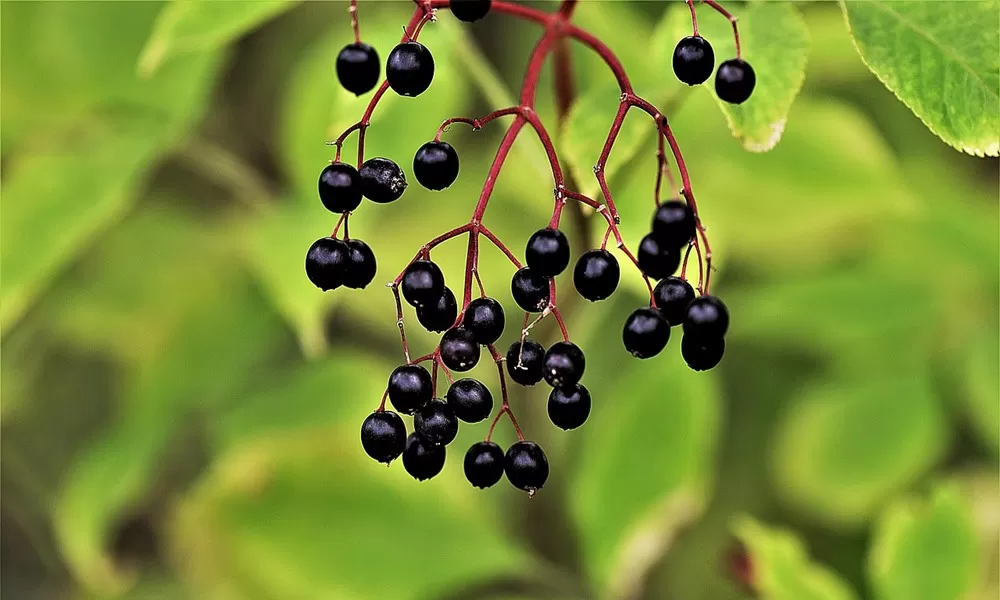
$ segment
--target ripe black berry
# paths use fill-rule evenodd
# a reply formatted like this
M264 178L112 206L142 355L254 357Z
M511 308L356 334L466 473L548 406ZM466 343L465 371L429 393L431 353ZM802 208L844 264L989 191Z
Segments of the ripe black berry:
M399 415L390 411L373 412L364 421L361 430L361 439L364 450L370 457L380 462L388 464L402 453L405 447L406 435L405 425Z
M681 258L681 251L661 243L653 234L648 234L641 240L637 254L637 260L640 268L644 274L653 279L663 279L673 274L679 266Z
M404 298L409 304L415 307L435 303L440 299L445 289L444 277L439 267L431 261L422 259L413 262L405 269L401 285Z
M442 337L440 344L440 354L442 362L450 369L461 372L469 370L477 364L480 357L480 347L476 342L472 333L464 327L460 326L448 330Z
M513 275L511 283L511 293L517 305L527 312L541 312L548 306L549 298L549 279L528 267L522 267Z
M693 212L689 205L678 200L672 200L663 203L657 209L652 220L652 233L660 244L672 249L680 249L689 243L694 236L696 224Z
M333 213L344 213L356 209L362 201L362 188L360 174L353 166L340 162L334 162L323 169L319 178L318 189L320 198L324 206Z
M467 22L474 22L484 17L489 11L493 0L451 0L450 5L452 12L459 20Z
M618 262L612 254L606 250L600 249L596 249L585 252L579 259L574 270L574 284L579 294L586 299L592 301L598 301L610 297L616 289L620 279L620 268Z
M416 178L421 185L430 190L442 190L450 186L457 178L459 171L459 158L457 153L451 145L442 141L431 141L422 145L415 154L413 164L413 171Z
M686 315L688 306L695 299L695 292L691 285L683 279L671 276L664 279L657 284L653 292L655 305L661 312L663 316L671 326L676 326L682 323Z
M715 85L716 93L721 100L733 104L741 104L750 97L754 89L756 81L755 72L749 63L741 59L733 58L721 63L716 74Z
M505 473L511 484L520 489L533 493L542 488L547 479L549 472L549 467L547 459L541 447L531 441L519 441L511 446L507 451L505 457Z
M442 400L434 399L414 415L414 430L423 436L426 441L434 445L446 445L453 441L458 431L458 421L452 408Z
M344 280L344 285L349 288L356 289L363 289L374 279L377 269L376 259L374 253L366 243L358 239L352 239L346 242L349 252L347 257L346 270Z
M688 366L695 371L704 371L714 368L721 360L725 351L725 339L721 337L711 337L703 338L686 334L681 337L681 354Z
M729 322L729 313L725 305L718 297L710 295L704 295L695 299L689 304L683 324L684 333L701 339L710 338L720 338L724 336L728 328Z
M649 358L658 354L665 348L669 339L670 327L660 311L655 308L641 308L635 310L626 320L623 330L623 340L625 348L634 356L641 359Z
M547 277L553 277L561 273L569 263L570 253L569 243L564 234L558 229L545 228L535 232L528 240L525 255L527 266L540 275Z
M433 394L432 378L426 369L420 365L401 365L391 372L388 384L388 394L390 402L396 410L405 414L413 414L431 401Z
M569 430L579 427L585 423L591 411L591 397L589 391L579 383L571 386L556 388L550 393L548 401L548 414L553 424L562 429Z
M554 343L545 354L543 365L543 374L547 383L554 387L573 386L582 378L586 363L584 354L580 348L573 343L568 341Z
M339 81L344 88L356 95L361 95L371 90L378 81L380 73L380 61L377 53L373 47L361 42L355 42L344 47L337 56L336 69Z
M416 308L416 314L419 322L427 331L436 332L442 332L450 328L454 325L458 315L457 302L454 293L446 287L436 303L421 305Z
M711 75L714 65L714 51L709 42L700 36L689 36L680 40L675 48L673 56L673 69L679 80L689 85L697 85L706 81Z
M485 345L491 344L498 340L502 334L505 326L505 316L501 305L497 300L487 297L483 297L471 301L466 309L463 321L464 327L472 333L473 337L478 344Z
M526 339L523 344L519 341L511 345L507 352L505 361L508 373L512 380L524 386L530 386L535 384L543 378L543 369L545 350L541 345L531 339Z
M346 273L349 249L345 243L335 238L321 238L312 244L307 253L305 264L306 273L311 282L324 291L332 290L343 284Z
M416 96L422 93L430 86L434 73L434 62L431 52L423 45L415 41L409 41L398 44L391 52L388 58L386 70L386 77L391 88L401 96Z
M375 157L364 162L359 171L362 183L362 191L364 196L377 203L390 203L400 198L407 186L404 173L395 162L387 158Z
M446 451L444 446L434 445L429 442L419 433L413 433L407 438L405 449L403 453L403 464L406 471L414 478L421 481L429 479L439 474L445 464Z
M491 414L493 407L493 398L488 388L476 379L465 378L456 381L449 387L446 397L448 403L452 408L456 417L461 420L470 423L475 423L484 420Z
M470 447L466 454L464 462L464 469L467 480L474 486L483 489L493 486L500 480L504 472L504 452L495 442L478 442Z

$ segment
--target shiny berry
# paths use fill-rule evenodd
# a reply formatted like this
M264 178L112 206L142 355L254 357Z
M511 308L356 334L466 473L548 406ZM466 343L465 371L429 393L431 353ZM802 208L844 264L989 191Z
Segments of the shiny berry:
M482 18L488 13L491 8L492 0L451 0L450 5L452 12L459 20L467 22L473 22Z
M333 213L344 213L355 210L362 202L362 186L359 172L351 165L340 162L334 162L323 169L319 178L318 189L320 198L324 206Z
M389 378L388 387L388 394L391 404L399 412L412 415L431 401L433 394L433 387L431 375L422 365L401 365L394 369Z
M505 457L505 471L508 481L516 488L526 491L532 494L543 487L549 474L549 467L547 459L541 447L531 441L518 441L507 450Z
M423 436L426 441L434 445L446 445L455 439L458 431L458 421L452 408L442 400L434 399L415 414L413 422L415 431Z
M545 228L537 231L530 237L527 243L525 254L526 263L534 272L546 277L553 277L561 273L567 267L570 257L570 250L568 241L564 234L558 229Z
M464 461L464 469L467 480L474 486L483 489L493 486L502 478L504 471L504 452L495 442L485 441L472 445L467 452Z
M370 247L364 242L358 239L351 239L346 242L349 250L344 281L346 287L354 289L363 289L374 279L377 269L376 257Z
M684 333L701 339L710 338L721 338L726 334L729 324L729 315L727 307L718 297L710 295L704 295L695 299L689 304L683 324Z
M575 384L571 386L555 388L550 393L547 407L549 417L553 424L562 429L569 430L577 428L584 424L589 416L591 409L591 397L589 392L583 385Z
M363 42L355 42L344 47L337 56L336 65L336 71L340 82L343 87L356 95L361 95L371 90L378 81L381 69L379 56L373 47Z
M755 87L756 79L755 73L751 65L742 59L734 58L721 63L716 74L715 85L716 93L721 100L733 104L740 104L749 99Z
M532 340L526 339L523 344L519 341L511 345L506 354L505 360L508 373L512 380L524 386L530 386L542 381L545 350L541 345Z
M445 446L432 444L419 433L413 433L407 438L403 456L403 464L406 471L414 478L421 481L429 479L440 473L443 468L446 457Z
M406 267L401 284L402 291L404 299L412 306L419 307L423 305L436 303L441 297L445 289L444 277L439 267L431 261L422 259L415 261Z
M404 96L417 96L426 90L431 84L434 74L435 67L431 52L423 45L415 41L407 41L399 44L391 51L387 61L386 77L391 88L398 94Z
M670 276L664 279L657 284L653 292L655 305L661 312L663 316L671 326L676 326L682 323L686 315L688 306L695 299L695 291L689 283L682 278Z
M415 154L413 164L413 172L418 182L427 189L439 191L449 187L457 178L459 171L459 157L454 148L446 142L440 141L431 141L422 145Z
M526 266L521 268L513 275L511 283L511 291L513 298L520 308L528 312L541 312L548 306L549 298L549 279Z
M363 448L368 455L379 462L388 464L402 453L405 447L406 435L405 425L399 415L390 411L377 411L368 416L363 423L361 430L361 439Z
M305 268L307 276L313 284L325 291L332 290L343 284L345 280L349 253L349 247L342 241L329 237L321 238L312 244L307 253L305 264Z
M445 366L454 371L463 372L473 368L478 362L481 353L480 346L476 342L472 333L464 327L460 326L448 330L442 337L440 344L440 353L441 359Z
M375 157L364 162L359 171L362 183L362 191L364 196L376 203L390 203L400 198L407 186L404 173L394 161L380 157Z
M457 302L454 293L446 287L436 303L430 303L418 306L415 311L419 322L427 331L436 332L442 332L454 326L458 313Z
M704 371L714 368L721 360L725 351L725 337L709 337L705 338L684 334L681 340L681 353L684 360L691 369L697 371Z
M590 301L598 301L610 297L616 289L620 279L620 269L617 259L607 250L595 249L586 252L579 258L574 270L574 284L579 294L584 298Z
M696 222L693 212L689 205L678 200L672 200L662 203L655 212L652 223L652 234L660 244L671 249L679 249L687 245L695 235Z
M562 341L554 344L546 352L543 363L543 375L547 383L554 387L574 386L583 376L586 363L584 354L578 346L568 341Z
M714 51L709 42L700 36L689 36L680 40L675 48L673 56L673 67L675 74L680 81L689 85L697 85L705 82L711 75L714 65Z
M488 388L477 380L470 378L465 378L456 381L450 386L446 395L447 400L457 418L468 423L475 423L484 420L491 414L493 407L493 398Z
M653 279L662 279L668 277L674 273L680 264L681 250L663 244L652 234L648 234L641 240L637 254L637 259L640 269L644 274Z
M626 320L623 330L623 342L626 349L634 356L641 359L649 358L658 354L665 348L669 339L670 331L670 326L659 310L655 308L641 308L635 310Z
M498 340L504 331L505 323L505 316L501 305L497 300L487 297L483 297L471 301L466 309L463 321L464 327L471 332L477 344L486 345L491 344Z

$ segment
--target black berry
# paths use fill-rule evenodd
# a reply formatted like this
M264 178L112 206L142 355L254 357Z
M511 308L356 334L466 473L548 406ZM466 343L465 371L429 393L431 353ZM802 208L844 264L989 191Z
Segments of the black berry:
M475 423L484 420L491 414L493 407L493 398L488 388L476 379L465 378L456 381L451 385L446 395L447 402L452 408L457 418L468 423Z
M319 178L318 189L320 198L324 206L333 213L344 213L355 210L362 202L362 186L359 172L351 165L340 162L334 162L323 169Z
M679 80L689 85L697 85L706 81L711 75L714 65L714 51L709 42L700 36L689 36L680 40L675 48L673 56L673 68L676 75Z
M541 447L531 441L519 441L511 446L506 452L504 469L508 480L515 487L533 494L544 486L549 473L549 467L547 459Z
M526 339L523 344L519 341L511 345L506 354L505 360L508 373L512 380L524 386L530 386L539 382L543 377L543 369L545 350L541 345L532 340Z
M422 259L413 262L405 269L401 285L404 298L409 304L415 307L419 307L423 305L436 303L441 297L445 289L444 277L439 267L431 261Z
M641 240L637 254L637 260L640 268L644 274L653 279L663 279L673 274L681 263L681 251L661 243L653 234L648 234Z
M714 368L721 360L725 351L725 339L721 337L713 337L703 338L686 334L681 337L681 354L688 366L695 371L704 371Z
M548 415L553 424L562 429L569 430L577 428L584 424L589 416L591 409L591 397L589 391L579 383L571 386L556 388L550 393L548 401Z
M467 371L476 365L480 357L480 347L476 342L472 333L464 327L460 326L448 330L442 337L440 344L440 354L442 362L451 370L462 372Z
M662 203L655 212L652 223L652 234L660 244L671 249L679 249L687 245L695 235L696 222L693 212L689 205L678 200L672 200Z
M434 190L442 190L450 186L457 178L459 171L459 157L454 148L446 142L440 141L431 141L422 145L415 154L413 164L413 172L418 182L427 189Z
M464 327L472 333L473 337L478 344L485 345L491 344L498 340L504 331L505 323L505 316L501 305L497 300L487 297L483 297L471 301L466 309L463 321Z
M541 312L548 306L549 298L549 279L526 266L521 268L513 275L511 283L511 293L517 305L527 312Z
M504 452L496 443L484 441L475 444L468 449L464 461L464 469L467 480L474 486L483 489L493 486L502 478L504 471Z
M321 238L312 244L307 253L305 264L305 268L307 276L313 284L325 291L332 290L343 284L346 276L349 248L343 241L328 237Z
M488 13L491 8L492 0L451 0L450 5L452 12L459 20L467 22L473 22L482 18Z
M579 294L584 298L590 301L598 301L610 297L616 289L620 279L620 268L618 262L612 254L606 250L600 249L596 249L585 252L579 259L574 270L574 284Z
M564 234L558 229L545 228L537 231L530 237L527 243L525 254L527 266L540 275L547 277L553 277L561 273L569 263L570 253L569 243Z
M573 386L582 378L586 363L584 354L580 348L570 341L561 341L552 345L545 354L543 365L543 375L547 383L554 387Z
M701 339L710 338L722 338L728 330L729 322L729 313L725 305L718 297L710 295L704 295L695 299L689 304L683 324L684 333Z
M414 478L421 481L429 479L437 475L443 468L446 457L446 451L444 446L431 444L420 433L413 433L407 438L403 456L403 464L406 471Z
M458 313L457 301L454 294L450 288L445 287L443 292L436 303L432 303L421 305L416 308L416 314L419 322L427 331L436 332L442 332L454 326Z
M400 198L407 186L404 173L394 161L379 156L368 160L363 163L359 172L361 178L363 195L376 203L390 203Z
M344 280L345 287L355 289L363 289L374 279L377 269L376 257L370 247L364 242L358 239L352 239L346 242L349 251Z
M733 104L740 104L746 101L751 95L754 89L756 81L755 73L751 65L742 59L734 58L721 63L716 74L715 85L716 94L724 101Z
M394 408L400 412L411 415L431 401L433 394L433 386L431 376L425 368L419 365L402 365L393 370L390 376L388 384L388 393L389 399Z
M458 421L451 406L441 400L435 399L418 411L414 417L414 430L423 436L426 441L434 445L446 445L455 439L458 431Z
M663 316L671 326L676 326L682 323L686 315L688 306L695 299L695 292L691 285L683 279L671 276L664 279L657 284L653 292L655 305L661 312Z
M404 423L397 413L389 411L372 412L364 421L361 430L361 439L364 450L370 457L380 462L388 464L403 452L406 440L406 432Z
M625 348L634 356L641 359L649 358L658 354L665 348L669 339L670 327L660 311L655 308L641 308L636 310L627 318L623 330L623 340Z
M373 47L363 42L357 42L346 45L339 53L336 62L336 71L340 82L343 87L356 95L361 95L371 90L378 81L381 67L378 55Z
M423 45L415 41L409 41L398 44L390 53L387 62L386 77L391 88L401 96L416 96L422 93L430 86L434 73L434 62L431 52Z

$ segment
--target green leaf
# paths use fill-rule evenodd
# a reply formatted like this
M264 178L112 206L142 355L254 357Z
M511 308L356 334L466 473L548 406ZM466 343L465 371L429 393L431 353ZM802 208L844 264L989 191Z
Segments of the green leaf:
M297 2L290 0L241 0L221 2L207 1L188 1L174 0L163 8L156 20L152 33L138 61L138 70L142 76L149 77L170 57L181 53L214 50L221 48L284 11L294 6Z
M927 125L929 129L954 148L979 156L997 156L1000 152L1000 14L1000 4L996 0L950 3L945 11L935 3L912 1L890 2L872 0L861 2L840 2L861 58L882 82Z
M926 502L910 498L898 501L888 507L875 524L871 551L867 561L868 572L877 600L951 600L969 597L980 583L982 560L980 544L971 510L954 485L937 488Z
M855 600L857 595L842 578L826 568L811 561L801 541L792 533L783 530L767 527L752 519L743 517L734 524L733 530L748 552L751 566L752 587L763 600Z
M981 439L990 446L995 454L1000 447L1000 404L997 400L997 391L1000 387L1000 374L997 369L1000 362L1000 354L997 337L991 334L984 334L969 342L963 379L966 387L964 397L966 409L969 414L969 422Z

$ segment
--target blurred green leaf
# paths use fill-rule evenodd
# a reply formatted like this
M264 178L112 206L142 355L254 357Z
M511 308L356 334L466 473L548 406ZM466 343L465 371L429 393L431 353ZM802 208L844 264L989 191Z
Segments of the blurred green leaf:
M225 2L173 0L162 9L157 18L152 33L139 58L138 69L142 76L149 77L171 56L187 52L200 52L219 49L296 4L294 0L230 0Z
M858 595L835 573L811 561L801 541L792 533L783 530L767 527L750 518L743 517L734 524L733 530L748 552L749 556L752 587L763 600L854 600Z
M963 381L966 387L964 396L967 410L969 414L969 422L983 441L989 444L995 454L1000 447L1000 402L998 402L998 390L1000 390L1000 354L997 337L991 333L987 333L969 342Z
M875 524L871 552L868 558L868 573L878 600L951 600L969 597L978 585L982 562L980 544L971 513L955 485L937 488L928 501L918 501L912 498L898 501L889 506Z
M957 149L979 156L998 156L1000 149L1000 6L996 0L960 2L949 5L948 10L941 10L937 4L915 1L870 1L840 3L861 57L879 79L905 103L940 138Z

